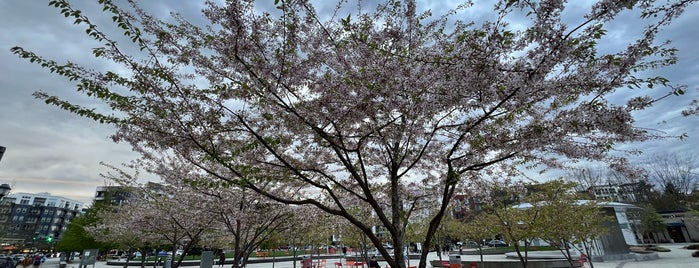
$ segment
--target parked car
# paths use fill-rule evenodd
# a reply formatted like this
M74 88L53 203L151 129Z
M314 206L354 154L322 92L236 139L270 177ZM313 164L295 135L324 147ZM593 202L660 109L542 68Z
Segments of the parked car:
M17 265L26 257L24 254L14 254L10 256Z
M509 245L505 242L501 240L491 240L487 242L486 245L492 247L505 247Z
M465 248L477 248L479 246L477 242L473 241L468 241L464 242L460 242L462 247Z
M169 256L172 257L172 251L164 252L162 251L158 253L158 256L164 256L161 254L165 253L165 256ZM182 256L183 253L184 255L184 250L180 249L179 249L175 251L175 256Z
M7 256L0 258L0 268L14 268L16 267L18 263L15 262L11 257Z
M175 253L176 256L180 256L183 255L184 251L183 253L183 249L177 249ZM168 256L172 257L172 251L168 251L167 254Z

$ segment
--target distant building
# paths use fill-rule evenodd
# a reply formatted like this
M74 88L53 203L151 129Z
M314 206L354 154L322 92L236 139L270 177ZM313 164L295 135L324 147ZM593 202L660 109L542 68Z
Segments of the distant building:
M120 206L127 203L137 199L133 192L130 188L122 186L98 186L96 189L95 198L95 202L108 202L112 205L116 206Z
M83 209L84 203L79 201L59 196L54 196L49 193L22 193L20 192L11 194L3 199L0 209L0 223L3 227L3 231L0 243L22 246L26 246L38 243L53 243L61 238L71 220L81 213Z
M461 194L455 194L452 199L452 214L454 218L464 221L468 221L472 219L482 210L482 201L477 197L470 196Z
M110 205L116 206L120 206L128 203L147 199L148 197L147 193L154 195L163 195L167 194L164 185L152 182L148 182L143 188L128 186L97 186L95 194L95 202L109 202Z
M682 243L699 242L699 221L695 218L689 215L687 211L683 210L667 210L665 211L657 211L661 216L666 226L666 229L660 232L650 234L650 240L644 242L648 243ZM638 233L639 237L643 237L643 235Z
M615 202L630 203L635 204L645 202L648 200L648 193L647 184L636 182L634 183L616 184L598 185L592 186L588 188L588 192L593 199L602 201Z

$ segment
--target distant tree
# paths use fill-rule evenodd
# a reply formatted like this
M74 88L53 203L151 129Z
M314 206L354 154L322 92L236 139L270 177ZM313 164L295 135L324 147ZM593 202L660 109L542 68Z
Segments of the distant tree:
M694 191L688 196L687 203L687 207L691 210L699 211L699 191Z
M76 217L69 223L66 230L62 235L61 239L57 241L56 250L60 252L81 252L85 249L97 249L102 253L114 248L114 245L110 243L106 243L98 242L90 233L86 231L85 227L96 223L99 219L94 216L89 209L87 213Z
M616 185L622 185L636 183L648 183L647 176L647 171L642 169L641 167L638 167L639 171L635 173L637 177L630 177L628 174L614 170L608 170L606 174L607 179L608 183Z
M636 229L641 235L641 236L644 241L654 241L655 239L652 235L655 233L664 231L666 227L665 223L661 215L657 212L655 207L649 204L644 207L640 210L636 211L630 211L633 213L633 217L638 219L639 223L636 227Z
M499 232L497 233L503 235L505 240L514 247L514 249L518 256L523 268L528 267L528 254L531 244L530 245L531 240L538 237L536 226L540 223L536 222L540 220L539 213L530 209L526 210L512 207L502 207L497 209L493 212L497 219L493 223ZM518 244L521 241L523 245Z
M92 225L91 233L100 235L122 245L130 244L133 248L143 246L153 246L163 250L172 250L173 256L171 263L174 268L178 268L190 250L214 242L222 234L216 232L218 226L213 224L216 219L217 211L210 208L211 204L215 204L218 200L199 191L194 187L196 176L191 173L192 169L177 158L153 162L141 161L140 166L151 175L159 177L163 183L150 183L142 184L139 177L141 170L135 169L133 174L119 168L105 164L111 171L102 176L129 191L136 198L119 207L110 206L113 213L108 212L104 214L117 220L111 221L106 217ZM173 253L178 249L183 249L183 254L178 256Z
M651 184L646 180L641 180L636 183L635 189L635 196L636 200L635 204L637 205L644 206L649 203L653 200L657 198L659 194L652 184Z
M493 223L497 222L497 218L493 214L485 213L479 213L470 220L466 222L459 221L452 224L456 225L453 227L455 236L459 238L463 242L473 241L477 243L477 247L480 257L481 266L484 266L483 249L483 243L486 239L490 239L499 234L499 228Z
M142 222L149 219L143 217L139 204L135 203L127 203L117 208L102 210L98 213L100 220L85 227L85 230L97 241L110 244L117 249L121 249L126 251L126 261L122 267L127 268L134 252L138 251L142 253L142 256L146 256L146 252L141 251L151 244L159 245L159 237L153 235L153 230L149 229L150 224ZM145 257L141 257L141 267L145 267Z
M175 156L190 162L197 173L206 173L211 181L239 185L280 203L315 206L328 214L341 216L367 235L391 267L405 267L401 249L388 254L372 227L347 211L348 203L337 196L351 195L378 218L391 244L402 249L409 219L407 209L426 203L438 204L422 243L429 248L458 185L496 174L507 176L522 167L559 168L577 160L601 161L618 170L632 172L625 157L610 153L616 145L658 138L656 134L635 126L634 112L650 108L659 99L684 93L685 87L672 85L663 77L643 76L677 61L674 50L655 37L694 1L593 1L575 7L578 12L567 13L569 6L559 1L523 1L501 0L494 3L468 3L434 16L428 6L420 6L417 1L386 0L368 8L363 1L340 1L331 12L308 1L208 1L202 11L209 23L197 26L180 16L161 20L130 1L98 1L123 36L109 35L84 12L71 6L67 0L50 0L50 4L75 23L85 27L86 36L102 45L91 50L97 59L106 61L105 70L55 62L16 46L11 52L77 83L78 92L103 102L110 110L85 107L41 91L34 95L47 103L119 128L113 139L131 144L143 157L155 162ZM632 22L640 32L617 47L619 37L607 35L607 24L631 9L641 18ZM486 21L472 23L462 10L478 4L494 9ZM628 88L661 88L661 94L646 90L622 91ZM426 266L427 251L422 252L420 267Z
M589 188L594 186L605 185L608 181L604 171L601 169L594 169L590 167L574 169L568 172L565 178L570 181L576 182L576 190L580 192L587 192Z
M672 183L669 183L663 187L664 191L658 194L654 195L652 199L651 198L650 203L657 211L680 210L686 210L686 194L681 193Z
M560 180L553 180L535 185L537 190L528 195L523 199L533 207L526 211L534 211L540 214L535 226L537 235L552 245L559 245L559 248L568 261L571 267L574 267L574 257L580 256L577 251L572 251L571 245L578 242L585 243L598 239L608 231L604 224L614 219L604 216L601 208L597 202L592 200L587 200L585 196L574 191L576 183ZM585 253L589 255L590 251Z
M522 267L527 267L529 263L528 253L531 248L531 242L535 239L541 239L552 245L557 245L572 267L578 252L571 251L569 245L578 242L587 242L597 239L608 231L604 227L605 221L610 220L602 215L601 209L596 202L589 200L575 190L576 183L558 179L542 183L516 184L509 187L498 187L500 193L506 193L501 196L511 196L515 193L522 193L516 198L510 197L490 200L489 207L479 215L475 223L469 223L468 228L474 228L469 233L501 234L512 245L519 258ZM515 204L511 204L511 200L517 200ZM518 190L525 187L526 191Z
M319 213L318 209L308 206L290 206L290 211L293 216L287 220L289 225L289 227L283 230L282 234L288 243L293 254L292 258L297 258L299 254L305 255L308 238L309 236L313 236L313 228L317 226L313 216ZM295 268L297 264L295 261L294 266ZM337 225L331 224L333 226Z
M215 234L228 239L227 243L218 246L232 248L233 256L233 267L245 267L250 256L265 242L269 242L276 234L289 228L293 213L288 206L274 202L262 196L256 194L251 190L233 185L226 187L216 187L208 189L202 185L197 188L212 198L206 205L206 209L213 213L212 217L213 225L221 227Z
M681 156L676 154L663 154L661 155L654 155L647 160L646 168L649 173L649 178L656 186L660 187L659 190L666 193L675 194L682 199L699 187L699 167L696 165L699 163L696 155L690 154L685 154ZM667 187L672 187L669 192Z
M540 211L540 206L530 206L522 207L522 205L529 205L525 203L521 204L527 199L521 199L518 195L516 199L509 198L495 199L491 202L492 210L488 209L493 216L491 222L496 233L503 235L505 240L512 245L519 258L520 262L524 268L528 267L528 255L531 240L540 237L539 228L543 216ZM498 187L501 191L507 193L503 196L514 196L521 193L525 193L525 191L520 189L525 188L522 184L509 187ZM510 202L516 200L514 204ZM523 245L519 244L523 241Z
M359 257L363 260L368 261L370 252L369 251L373 248L373 244L367 235L363 232L354 226L350 225L345 227L343 231L343 240L347 245L351 246L353 250L353 254L349 255L348 258L352 258Z
M62 252L81 252L85 249L98 249L102 254L115 247L115 244L103 241L99 241L87 231L87 227L96 224L103 220L100 215L105 211L112 210L111 200L110 200L108 195L107 198L103 200L94 200L86 212L72 219L68 225L66 230L57 241L56 250Z

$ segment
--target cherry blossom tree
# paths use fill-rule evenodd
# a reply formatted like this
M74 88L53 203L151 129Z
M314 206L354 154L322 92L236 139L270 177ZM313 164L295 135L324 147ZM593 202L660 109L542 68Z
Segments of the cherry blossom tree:
M195 165L178 156L158 158L155 162L151 159L142 159L133 165L144 169L150 174L154 174L161 178L164 184L160 194L156 191L147 195L166 200L163 204L169 208L157 210L166 213L166 222L176 222L176 218L185 218L182 223L178 223L171 229L177 232L177 227L185 228L188 244L184 247L185 254L192 246L196 245L226 249L232 249L233 257L233 267L245 267L250 256L254 252L266 241L276 233L289 228L289 220L293 215L288 205L280 204L260 195L248 188L218 180L211 180L210 174L206 172L200 172ZM129 176L120 171L123 177ZM192 221L199 222L192 225Z
M209 244L207 239L215 230L212 226L215 219L212 214L205 206L209 202L203 202L202 196L189 191L185 188L176 188L165 184L162 189L151 189L146 199L135 202L139 208L134 220L149 232L151 237L155 237L160 245L169 245L173 252L172 267L179 267L187 253L196 247ZM179 257L174 254L175 250L180 248L184 252Z
M218 222L216 226L221 226L223 232L227 234L223 237L228 238L228 243L221 244L221 248L231 248L233 252L233 267L245 267L251 254L259 248L261 244L271 238L276 233L287 229L292 215L287 206L279 204L254 193L249 189L238 187L232 187L213 190L204 190L215 198L214 202L208 204L210 209L217 214L214 219Z
M98 241L112 244L120 249L125 249L127 254L126 261L122 267L128 267L130 261L135 251L140 251L148 245L159 245L159 237L150 229L150 225L145 222L147 219L143 217L144 214L140 211L141 207L136 204L127 204L119 208L107 209L99 211L98 216L101 220L97 223L85 227L87 232ZM141 267L145 267L145 257L141 259ZM146 255L144 251L142 255Z
M148 160L157 161L165 154L184 158L214 182L241 186L280 203L314 206L329 214L341 216L366 234L391 267L404 267L402 249L389 255L371 226L347 211L348 205L340 196L349 195L371 209L397 249L403 247L409 207L432 201L440 206L427 225L423 245L428 249L457 185L490 177L509 178L522 168L557 169L577 160L602 161L617 170L631 172L623 155L609 153L619 144L657 139L659 135L635 127L633 112L650 108L656 100L645 93L660 90L668 96L681 95L685 89L661 77L646 77L647 72L676 62L675 50L655 37L694 0L646 1L601 0L571 11L562 0L506 0L483 4L494 9L485 20L469 21L465 11L477 5L468 1L448 13L434 15L415 1L388 0L369 7L363 1L339 1L333 12L320 11L310 1L276 0L272 9L250 0L231 0L222 5L210 1L202 11L209 23L199 26L176 14L172 19L160 19L135 5L119 6L108 0L99 1L126 39L105 32L91 18L65 0L48 1L77 24L85 26L86 35L103 45L91 50L96 59L107 61L112 70L96 71L75 63L58 63L17 46L11 50L15 54L76 82L77 91L106 103L113 113L73 103L47 92L36 92L36 97L74 113L119 127L112 139L129 143ZM637 38L615 47L619 40L607 35L607 23L624 14L639 16ZM647 91L625 91L626 87L654 89ZM420 266L425 267L427 251L422 252Z
M194 190L190 185L185 183L188 169L175 158L162 158L157 162L140 161L138 166L162 179L162 183L149 182L145 184L139 183L139 169L133 175L116 167L104 164L113 171L102 176L129 191L135 199L112 209L104 211L99 217L103 220L98 224L91 226L90 231L94 235L98 235L103 239L128 248L128 252L137 247L149 245L173 249L172 267L179 267L186 255L195 248L215 243L222 233L216 227L218 211L211 208L211 204L215 204L219 200L210 196ZM174 252L179 248L184 252L179 257Z

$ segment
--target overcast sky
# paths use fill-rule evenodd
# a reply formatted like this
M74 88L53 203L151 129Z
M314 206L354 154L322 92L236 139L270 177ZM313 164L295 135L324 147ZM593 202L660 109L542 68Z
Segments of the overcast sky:
M98 163L103 162L118 165L137 157L126 144L114 144L108 137L113 132L112 128L74 115L34 99L31 94L38 90L45 90L85 105L97 105L91 100L76 93L73 86L61 77L49 74L46 70L20 59L9 51L12 46L20 46L61 62L68 59L79 62L83 59L91 57L90 48L96 45L87 41L82 26L77 27L58 13L57 9L47 6L48 1L32 0L0 0L0 145L8 148L0 163L0 183L9 183L15 192L45 192L90 203L97 187L106 183L99 175L107 170ZM665 100L651 110L636 116L640 126L661 131L669 135L689 134L689 138L683 141L675 140L658 141L632 145L645 151L644 155L651 155L659 153L694 154L699 142L699 117L683 118L678 112L693 99L699 99L699 50L699 6L695 5L662 36L673 41L674 46L679 49L679 64L657 71L654 75L666 76L675 84L687 84L689 89L686 95ZM201 8L199 1L147 1L150 9L162 15L175 10L193 18L201 18L197 13ZM626 42L625 34L632 31L637 25L631 22L619 21L608 34ZM429 1L431 7L438 15L439 1ZM94 4L86 4L85 9L94 8Z

